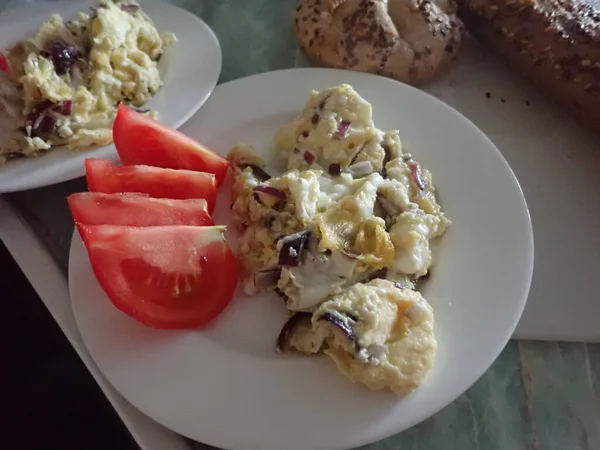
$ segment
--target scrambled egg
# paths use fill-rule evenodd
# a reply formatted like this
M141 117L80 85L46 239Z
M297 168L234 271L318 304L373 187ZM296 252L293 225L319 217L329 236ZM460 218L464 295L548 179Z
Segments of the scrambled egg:
M400 289L388 280L377 279L365 284L355 284L342 293L323 303L312 316L311 350L314 351L315 340L325 348L324 352L333 359L339 371L354 382L359 382L374 390L388 388L398 394L405 394L419 385L433 365L437 348L433 330L434 320L432 309L419 292L408 289ZM303 348L304 342L297 341L298 348Z
M83 149L110 144L112 140L112 127L118 104L122 102L135 107L143 106L163 85L156 65L165 48L176 40L172 33L159 34L152 21L135 2L103 0L93 10L92 14L78 13L78 19L66 22L58 15L51 16L32 38L19 42L9 49L6 55L9 66L8 73L0 72L0 111L10 118L14 127L0 143L0 164L11 158L35 156L55 146L66 145L72 149Z
M228 154L235 166L231 208L236 223L241 232L239 255L245 278L244 288L248 294L271 289L284 298L288 309L294 314L280 335L279 349L293 349L306 354L323 352L334 360L341 374L372 389L388 388L401 395L419 385L432 366L436 350L431 307L415 289L420 278L426 276L432 263L431 240L442 235L450 223L437 202L431 174L403 150L397 130L382 132L373 123L371 105L357 94L351 86L343 84L320 92L313 92L303 110L291 123L279 129L274 138L275 159L285 161L286 171L277 174L250 146L238 145Z

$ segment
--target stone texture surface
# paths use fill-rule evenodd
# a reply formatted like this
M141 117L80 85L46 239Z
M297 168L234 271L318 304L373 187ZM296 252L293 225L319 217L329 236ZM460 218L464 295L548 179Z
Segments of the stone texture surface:
M434 449L485 450L600 450L600 345L543 342L511 341L485 375L463 395L436 415L409 430L380 442L367 446L362 450L411 450ZM266 71L293 67L296 63L296 48L289 20L296 0L172 0L171 2L198 15L211 26L219 38L223 52L223 69L220 82ZM53 186L6 196L20 211L50 250L60 267L66 272L72 225L65 198L70 192L85 190L85 180L79 179ZM1 10L32 2L10 0L0 3ZM197 450L211 448L201 444L195 444Z

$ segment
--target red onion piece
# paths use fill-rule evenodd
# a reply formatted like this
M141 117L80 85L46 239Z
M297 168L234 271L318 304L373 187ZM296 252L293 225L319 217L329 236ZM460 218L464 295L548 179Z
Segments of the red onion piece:
M382 147L384 151L384 159L382 163L382 170L381 174L383 178L387 178L387 171L386 167L387 163L391 160L391 151L388 146L383 145Z
M326 102L330 97L330 95L327 95L326 97L322 99L318 106L318 111L322 111L325 106Z
M49 100L43 100L43 101L35 105L32 111L33 112L38 113L45 112L46 110L55 108L58 105Z
M259 290L265 290L273 286L276 286L279 279L281 273L281 269L268 269L255 272L253 276L254 286Z
M389 268L385 267L383 268L375 271L369 274L368 279L370 281L376 279L385 279L388 273L388 269Z
M301 312L297 312L292 316L291 316L282 328L278 337L277 342L277 349L279 352L283 352L291 350L291 340L293 335L297 328L301 323L306 322L310 323L311 315L310 313Z
M71 67L77 60L79 53L75 47L69 46L57 40L52 46L50 51L50 55L54 65L56 73L60 75L67 73Z
M351 123L348 121L342 121L339 125L337 131L335 132L335 136L339 138L345 138L349 127Z
M348 167L349 172L356 177L362 177L371 174L373 171L373 167L370 161L360 161L362 162L355 163Z
M124 3L124 2L120 4L121 9L126 12L133 13L134 13L140 9L139 5L138 5L135 3Z
M69 100L59 103L54 103L48 100L44 100L35 106L26 118L25 125L25 129L29 131L29 136L38 136L42 133L50 133L54 131L56 120L50 113L51 111L63 115L71 115L72 102Z
M45 134L53 132L55 127L56 122L54 118L48 115L43 115L41 120L37 128L37 132L38 131Z
M344 318L340 313L331 313L327 312L318 318L317 321L326 321L331 325L336 328L356 347L358 345L354 329L351 324L348 323L348 318Z
M331 165L330 163L328 170L329 174L333 176L337 176L340 175L342 170L341 165L336 163L332 163Z
M54 105L51 101L46 100L36 105L28 115L25 122L25 127L28 131L30 135L37 135L38 129L48 110L52 109Z
M408 163L414 182L416 183L420 190L424 190L426 186L426 183L423 177L420 165L416 161L412 160L408 162Z
M391 202L381 193L377 191L376 203L382 208L386 215L394 217L403 211Z
M255 177L261 181L266 181L272 177L265 171L265 170L260 167L256 165L250 164L243 164L239 166L244 169L248 166L252 171Z
M70 100L66 100L59 104L57 108L53 109L58 112L60 114L67 116L71 115L72 107L72 101Z
M315 160L315 156L312 152L308 151L305 151L304 156L303 154L305 161L309 164L313 164L314 160Z
M296 267L302 265L304 258L304 252L308 244L309 232L303 232L293 235L287 236L283 238L282 237L283 243L280 250L278 262L281 267Z
M267 194L284 201L288 198L286 192L276 188L275 188L271 186L259 185L253 188L254 191L263 193Z

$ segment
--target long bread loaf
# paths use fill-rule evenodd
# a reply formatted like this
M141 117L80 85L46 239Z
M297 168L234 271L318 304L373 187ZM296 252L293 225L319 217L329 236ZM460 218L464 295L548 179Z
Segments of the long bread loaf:
M600 133L600 9L598 0L458 0L459 14L467 29L477 40L495 51L515 70L531 81L544 92L571 111L579 120L596 132Z

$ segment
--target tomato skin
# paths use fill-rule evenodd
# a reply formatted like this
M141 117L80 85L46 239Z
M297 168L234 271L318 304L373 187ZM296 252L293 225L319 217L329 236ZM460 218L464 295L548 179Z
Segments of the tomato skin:
M216 199L216 184L214 175L202 172L197 172L185 170L175 170L141 165L135 166L113 166L109 160L94 158L89 158L85 160L86 175L89 191L110 194L114 193L133 192L145 194L155 198L185 199L202 198L206 199L209 213L212 213Z
M135 193L128 193L108 194L93 192L72 193L67 199L74 221L88 225L104 225L149 226L172 225L187 225L212 226L214 223L208 212L208 206L205 199L187 199L183 200L165 199L156 199L143 194Z
M217 188L221 184L226 175L230 162L225 158L180 132L154 119L120 104L113 127L113 139L123 165L137 165L142 164L173 169L184 169L211 173L216 176Z
M99 283L115 307L127 315L147 326L159 329L188 329L203 326L218 316L230 303L238 282L237 260L224 239L224 227L169 226L137 227L76 224L89 255L92 268Z
M10 72L9 71L9 67L8 62L5 55L4 54L0 52L0 70L6 73Z

